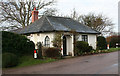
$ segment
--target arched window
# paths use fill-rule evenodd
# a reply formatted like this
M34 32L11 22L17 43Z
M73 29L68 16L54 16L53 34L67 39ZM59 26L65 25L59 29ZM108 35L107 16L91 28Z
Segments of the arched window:
M45 38L45 45L46 47L50 47L50 39L47 35Z

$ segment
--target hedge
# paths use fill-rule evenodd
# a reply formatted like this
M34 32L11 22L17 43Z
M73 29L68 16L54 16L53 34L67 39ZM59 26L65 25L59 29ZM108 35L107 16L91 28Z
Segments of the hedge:
M3 54L2 55L2 67L5 68L16 66L18 63L18 59L16 55L11 53L5 53Z
M82 41L77 41L76 44L75 49L77 53L77 55L81 55L82 53L89 52L93 49L92 46L88 46L90 45L86 42Z
M105 38L106 37L100 36L98 37L97 38L97 49L101 50L106 49L107 49L107 42Z
M53 47L49 48L44 49L43 55L46 57L55 58L62 56L61 55L60 49Z
M9 52L7 53L12 53L17 55L21 55L32 54L35 46L33 42L28 39L27 38L27 37L17 34L9 32L3 31L2 32L2 52L4 53Z

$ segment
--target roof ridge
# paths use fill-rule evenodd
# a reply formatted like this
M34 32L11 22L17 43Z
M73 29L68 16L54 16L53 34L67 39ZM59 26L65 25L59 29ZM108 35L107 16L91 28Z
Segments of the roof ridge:
M45 17L50 25L52 26L54 30L55 30L54 26L52 24L46 15Z
M48 17L52 17L59 18L70 19L72 19L70 17L66 17L58 16L46 16Z

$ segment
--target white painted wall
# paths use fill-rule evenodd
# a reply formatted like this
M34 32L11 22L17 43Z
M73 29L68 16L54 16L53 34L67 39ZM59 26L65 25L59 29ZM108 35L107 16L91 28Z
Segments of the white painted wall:
M55 33L53 32L49 32L47 33L42 33L30 34L30 36L27 36L28 38L36 44L38 43L36 42L41 42L43 45L44 47L45 43L45 38L47 35L50 39L50 47L53 47L53 43L52 42L54 38ZM95 50L96 48L96 35L94 34L80 34L77 36L78 40L78 41L82 41L82 35L88 35L88 41L89 45L93 47ZM74 41L74 38L72 34L71 36L67 36L67 56L69 52L71 52L73 57L74 55L74 43L73 45ZM63 50L61 52L63 55ZM63 45L60 47L63 48ZM35 48L37 49L36 46Z
M71 52L72 56L74 56L74 38L72 34L68 32L67 35L65 32L64 34L68 36L66 36L67 40L67 46L66 51L67 49L67 54L68 56ZM62 51L61 49L62 56L63 54L63 45L61 45ZM62 36L62 38L63 38L63 37Z
M89 45L93 47L93 49L96 49L97 40L97 36L95 35L90 34L89 36L88 34L88 41Z
M45 44L45 38L47 35L50 39L50 47L53 47L53 43L52 42L54 38L54 33L50 32L52 33L43 33L31 34L28 38L36 44L38 43L36 42L41 42L44 47Z
M71 53L73 57L73 48L72 50L73 45L72 47L73 42L72 41L72 37L70 36L66 36L67 40L67 55L69 55Z
M82 35L88 35L88 44L94 48L92 49L96 49L97 39L96 40L97 36L94 34L79 34L77 38L78 38L78 41L82 41Z

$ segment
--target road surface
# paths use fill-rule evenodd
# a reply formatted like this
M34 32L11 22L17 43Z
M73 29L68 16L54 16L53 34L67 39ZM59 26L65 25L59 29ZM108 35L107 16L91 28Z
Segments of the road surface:
M65 59L49 63L42 64L26 67L14 69L3 70L3 74L118 74L118 52L113 52L111 53L99 54L86 56L78 57L67 59Z

